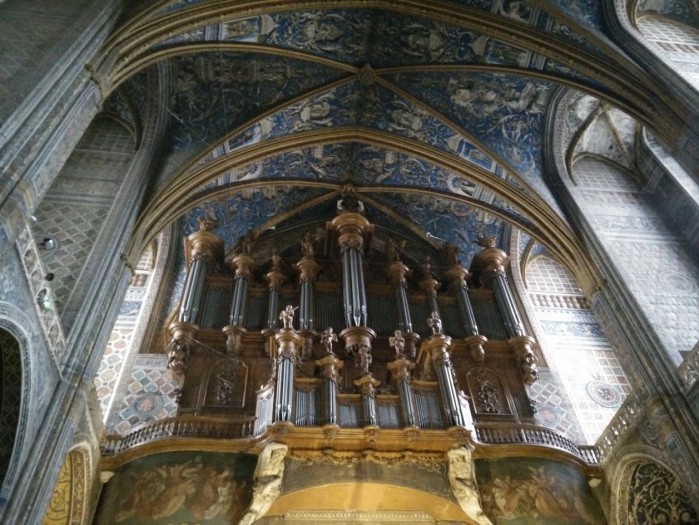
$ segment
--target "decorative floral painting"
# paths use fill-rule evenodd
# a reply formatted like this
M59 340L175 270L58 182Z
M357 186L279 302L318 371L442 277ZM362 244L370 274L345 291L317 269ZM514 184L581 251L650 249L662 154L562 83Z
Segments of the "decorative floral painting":
M190 523L222 524L237 523L247 509L251 499L252 489L252 477L256 462L256 456L244 454L173 453L158 455L137 460L120 469L106 485L95 522L99 524L160 525Z
M585 475L572 466L549 460L517 458L504 458L491 460L476 460L477 478L484 511L496 525L605 525L606 522L597 503L586 482Z

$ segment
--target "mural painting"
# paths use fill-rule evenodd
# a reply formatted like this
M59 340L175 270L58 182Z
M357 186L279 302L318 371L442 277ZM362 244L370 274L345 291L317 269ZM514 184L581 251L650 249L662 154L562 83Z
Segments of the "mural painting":
M505 458L490 460L476 460L477 479L484 511L496 525L605 525L606 522L586 482L585 476L574 467L549 460L516 458Z
M172 453L153 456L137 460L120 469L106 485L95 522L99 524L160 525L175 523L195 523L220 524L237 523L250 504L252 492L252 477L256 463L256 456L245 454Z

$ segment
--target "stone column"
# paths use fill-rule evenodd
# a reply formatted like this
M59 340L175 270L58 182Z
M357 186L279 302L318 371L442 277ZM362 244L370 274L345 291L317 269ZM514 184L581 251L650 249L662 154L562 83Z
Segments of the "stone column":
M343 278L343 303L346 327L359 326L367 326L367 308L366 291L363 272L362 255L365 241L364 236L373 232L373 225L358 211L363 209L360 202L353 198L348 201L348 197L344 197L337 206L341 211L335 219L327 227L337 233L342 260Z
M419 283L420 288L427 296L428 306L429 312L436 312L439 316L439 307L437 299L437 291L440 285L440 283L434 276L431 270L431 262L428 258L421 266L424 278Z
M275 387L275 400L274 421L280 421L291 422L294 394L294 386L295 366L301 342L301 337L293 328L294 308L288 305L285 310L280 314L280 318L283 322L283 326L275 336L277 351L277 378Z
M344 364L334 353L332 349L333 342L338 342L337 336L333 331L330 327L321 334L321 342L325 345L326 351L323 357L314 363L320 368L320 373L323 380L323 392L325 416L325 420L326 424L337 425L337 384L339 380L339 373Z
M406 342L400 330L396 330L393 336L389 338L389 343L394 349L396 353L395 359L387 365L388 368L392 375L400 399L403 422L405 426L415 426L415 403L413 393L410 386L411 376L411 372L416 364L408 360L403 352Z
M390 284L393 288L397 314L398 314L398 328L405 340L406 353L408 357L414 358L416 354L416 344L419 339L419 335L413 332L411 317L407 295L407 283L406 279L409 274L410 270L400 259L397 248L396 243L390 239L387 242L387 254L389 258L389 265L387 272Z
M465 341L470 351L472 359L477 362L483 362L485 353L484 346L487 340L484 336L480 335L476 321L474 311L468 295L468 288L467 281L470 277L469 273L460 263L458 259L458 248L448 243L445 247L447 262L449 266L445 274L449 282L449 289L455 295L463 327L467 335Z
M191 263L188 269L183 292L178 320L174 322L168 327L172 337L168 350L168 367L175 372L182 372L186 370L194 339L199 329L196 322L207 274L215 263L215 259L223 253L223 241L213 233L217 224L215 220L202 217L198 219L199 230L191 234L188 238L191 248L190 255Z
M423 343L423 351L430 362L436 374L440 395L444 409L447 422L452 426L466 427L467 423L461 408L461 403L454 376L453 366L448 351L452 339L443 333L441 321L434 311L428 323L433 331L432 336Z
M364 426L377 426L378 421L376 403L376 388L382 384L369 373L366 373L353 382L358 388L361 394L362 399Z
M267 321L267 329L272 330L276 330L278 326L279 296L281 288L284 282L285 278L281 269L282 259L277 253L272 256L272 268L265 276L268 283L269 293Z
M472 269L479 273L481 284L493 288L498 306L505 320L505 324L509 337L517 337L526 335L525 329L514 300L506 275L506 268L510 261L509 256L502 250L495 247L496 241L495 237L484 237L478 239L477 243L485 249L475 255L472 264Z
M228 354L235 357L239 355L242 340L247 331L244 327L246 321L248 289L249 282L252 278L252 272L256 264L251 256L253 241L253 234L249 233L240 239L236 248L239 254L234 256L230 262L231 266L235 273L235 279L229 324L222 329L227 338L226 346Z
M314 293L314 285L317 273L320 269L320 265L314 260L314 244L315 240L311 234L307 231L302 237L301 241L303 256L296 266L300 273L299 281L301 290L299 316L299 326L303 339L303 347L302 356L304 360L309 358L312 354L314 335L314 304L315 300Z

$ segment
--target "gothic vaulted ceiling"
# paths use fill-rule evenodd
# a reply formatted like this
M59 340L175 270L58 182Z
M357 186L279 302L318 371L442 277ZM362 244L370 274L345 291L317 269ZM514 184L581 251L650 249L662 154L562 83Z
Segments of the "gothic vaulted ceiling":
M468 263L475 237L485 234L501 235L508 224L538 239L565 262L580 263L577 243L547 184L546 132L561 94L570 89L616 109L670 137L676 107L653 94L653 82L607 39L596 0L518 1L513 0L409 1L178 1L158 2L125 19L94 69L108 101L104 108L120 116L140 138L155 113L168 120L168 140L162 170L140 222L139 234L145 241L173 221L181 220L186 233L195 227L197 215L215 215L229 247L250 228L259 233L297 216L322 218L343 188L352 185L386 231L420 231L433 245L439 238L460 246Z

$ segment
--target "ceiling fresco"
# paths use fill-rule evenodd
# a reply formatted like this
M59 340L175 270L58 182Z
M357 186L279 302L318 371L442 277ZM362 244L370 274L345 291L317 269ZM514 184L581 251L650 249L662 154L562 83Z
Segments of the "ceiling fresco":
M190 149L195 146L205 145L239 126L271 105L293 97L299 93L335 80L347 73L318 64L254 53L241 54L220 51L186 55L170 59L172 86L169 111L174 120L173 139L175 148Z
M531 235L554 251L562 242L562 260L569 256L574 237L546 182L544 145L553 105L566 92L576 92L576 102L567 116L568 150L577 132L601 106L613 109L607 94L614 92L619 105L639 111L648 102L635 97L634 87L619 89L619 71L636 75L638 69L624 57L612 56L608 42L599 30L602 13L594 0L544 2L511 0L436 1L428 6L415 0L296 2L274 4L201 1L159 2L125 24L114 41L105 82L135 93L150 91L155 77L166 88L169 142L164 145L163 169L153 177L158 188L144 208L141 228L146 239L180 217L192 227L198 214L215 215L226 238L232 242L247 230L293 216L316 198L333 195L349 183L387 216L406 217L405 229L422 231L461 246L468 259L476 232L502 233L508 224ZM595 126L587 134L602 130L606 142L619 128ZM143 109L149 105L136 95L132 106ZM110 105L126 117L123 100Z

